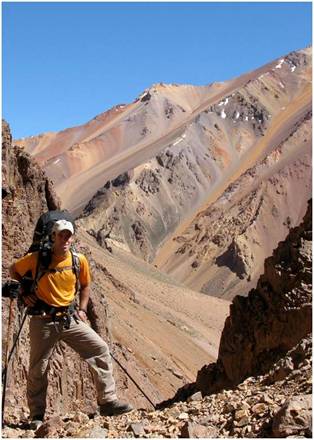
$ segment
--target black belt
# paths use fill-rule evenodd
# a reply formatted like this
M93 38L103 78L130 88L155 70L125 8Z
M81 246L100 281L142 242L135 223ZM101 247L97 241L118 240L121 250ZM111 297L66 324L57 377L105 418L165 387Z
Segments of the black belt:
M30 308L28 314L32 316L37 316L46 319L50 319L53 321L63 322L66 329L70 327L71 318L74 314L76 310L75 304L74 300L69 306L55 307L50 305L39 299L34 306Z

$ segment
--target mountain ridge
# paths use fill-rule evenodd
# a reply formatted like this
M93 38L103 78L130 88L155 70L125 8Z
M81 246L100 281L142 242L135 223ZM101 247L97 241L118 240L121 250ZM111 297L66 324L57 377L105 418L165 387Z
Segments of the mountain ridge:
M242 76L223 83L215 83L208 86L180 86L157 84L145 90L133 103L113 109L83 126L73 129L59 134L59 141L52 142L46 137L47 144L34 155L54 181L64 206L81 215L80 223L105 247L120 247L156 265L187 286L205 293L230 299L237 293L249 291L257 280L264 260L304 214L311 191L310 177L311 145L311 47L287 55ZM230 199L230 188L238 187L238 191L232 191L235 206L237 200L248 210L254 209L244 199L240 183L248 172L256 175L251 184L257 188L260 199L265 198L265 190L274 200L274 205L283 206L285 199L293 202L289 209L284 208L275 219L279 226L269 241L265 240L263 230L272 220L274 209L264 203L262 217L257 215L256 232L251 227L249 237L243 235L248 226L244 223L236 228L241 236L234 243L214 237L211 245L204 248L205 235L198 232L199 225L208 230L206 219L210 210L223 209L222 199ZM286 172L299 188L302 178L306 184L298 201L290 177L283 177ZM229 258L242 267L240 272L230 270ZM289 189L287 196L275 186L277 180ZM256 256L251 263L247 248L255 247ZM35 148L34 140L24 141L24 148ZM202 235L202 243L198 243L197 235ZM185 242L186 253L180 243ZM262 180L257 175L257 171L261 172ZM289 216L289 228L285 222ZM214 288L207 287L213 281ZM62 151L58 146L62 140Z
M173 86L169 88L179 89L181 90L187 88L192 90L192 96L194 100L198 90L202 89L206 89L210 90L214 87L219 89L216 94L214 90L214 98L211 97L210 100L216 102L222 97L228 94L228 89L232 90L234 88L234 84L240 81L239 86L251 81L252 76L254 72L251 72L239 78L233 79L225 83L215 83L209 86ZM143 103L139 98L132 103L125 106L121 109L119 107L119 112L118 119L121 115L125 118L129 114L133 107L137 105L137 103L141 103L142 107L149 105L151 100L155 101L154 100L156 95L157 89L153 86L147 90L150 92L144 92L143 93L142 99L149 93L151 97L147 101ZM205 107L202 110L197 103L194 105L195 111L191 113L189 117L184 119L182 122L180 118L180 125L188 123L189 120L193 120L194 116L201 111L207 107L208 103L208 98L204 97L207 103L200 104ZM168 109L170 113L165 119L169 127L173 127L173 123L172 118L176 119L176 108L171 105ZM114 144L109 148L110 154L115 154L118 152L111 149L116 145L114 138L115 134L113 131L112 136L109 132L106 140L105 140L107 147L107 151L110 143L114 142ZM277 70L281 69L275 67L279 65L275 63L278 61L273 61L275 62L270 63L255 71L255 76L260 74L260 72L267 72L267 69L272 68ZM21 145L23 144L27 151L31 152L32 148L32 145L35 141L34 137L28 145L26 139L22 142L17 141L17 144ZM68 130L74 131L73 130L77 129L79 133L75 133L75 136L80 136L80 132L85 125L81 125L72 129L64 130L60 133L62 137ZM52 144L54 150L53 156L49 155L44 160L51 160L56 157L57 157L58 145ZM49 166L47 166L45 171L48 171L48 176L53 178L53 170L49 170ZM114 107L114 109L111 109L106 113L111 114L117 112L117 107ZM137 134L137 142L142 142L142 135ZM71 160L73 161L77 160L74 154L74 150L72 150ZM43 163L44 158L37 155L37 159L42 163ZM169 87L163 85L158 88L162 90L166 88L168 91ZM134 132L132 135L132 128L129 129L131 137L134 139ZM162 102L166 107L164 110L167 112L167 102ZM110 129L112 122L110 122L109 126L105 129L110 131ZM117 176L120 172L119 172L114 176L108 177L108 180ZM67 143L64 143L64 139L62 139L64 147L62 148L66 148ZM152 142L153 138L149 137L149 142ZM71 138L71 145L73 146L74 141ZM121 172L127 171L122 167ZM117 133L116 136L121 136L121 133ZM167 94L167 98L171 101L169 96ZM60 183L61 182L57 182L57 188ZM89 125L93 120L86 124ZM182 111L179 111L179 117ZM99 150L96 144L95 148ZM143 137L147 139L147 135ZM68 207L66 203L64 207ZM133 118L137 116L134 114ZM146 128L143 126L142 130ZM294 65L290 69L292 70ZM160 130L159 126L157 130ZM42 134L41 137L45 137ZM60 160L63 160L62 156ZM189 97L187 103L190 99ZM169 121L171 123L169 126ZM126 147L124 145L124 150ZM79 155L79 150L77 154ZM50 168L52 166L50 163ZM134 143L134 140L131 141ZM99 159L96 161L99 162ZM78 144L76 148L78 148Z

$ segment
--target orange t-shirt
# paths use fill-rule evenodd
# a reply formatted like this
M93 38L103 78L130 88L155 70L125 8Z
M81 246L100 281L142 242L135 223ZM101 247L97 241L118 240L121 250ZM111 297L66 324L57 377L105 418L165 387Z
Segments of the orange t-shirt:
M75 295L76 277L71 267L60 272L47 272L39 280L36 294L38 298L55 307L60 307L69 305L73 300ZM14 269L19 275L23 276L31 269L33 279L35 278L38 256L38 252L33 253L30 253L16 261L14 265ZM80 269L79 280L82 288L90 284L90 273L88 261L83 254L78 254L80 262ZM50 269L72 266L72 257L69 251L66 256L62 257L53 256L49 268Z

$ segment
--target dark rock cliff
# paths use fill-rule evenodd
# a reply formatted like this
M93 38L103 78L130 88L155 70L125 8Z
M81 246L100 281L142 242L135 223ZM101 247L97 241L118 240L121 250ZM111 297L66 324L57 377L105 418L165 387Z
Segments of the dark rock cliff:
M24 254L27 250L30 244L37 219L43 212L60 207L60 202L53 189L52 183L41 169L22 148L12 145L12 138L9 126L3 119L2 124L2 247L3 257L2 266L4 279L8 274L8 268L16 258Z
M3 282L9 277L8 268L15 260L25 254L30 246L35 225L39 216L45 211L60 208L60 202L53 189L52 184L43 171L23 149L13 145L9 125L3 120L2 129L2 195L3 199L2 210L2 260ZM87 367L71 350L62 343L56 347L51 364L48 394L48 411L52 409L63 412L79 407L89 411L88 402L95 402L95 395L90 374ZM12 362L9 366L8 373L5 413L19 420L27 417L26 392L26 382L28 363L29 344L28 337L28 317L23 330ZM13 340L20 325L23 312L23 307L14 300L11 305L9 298L3 298L2 305L2 358L4 367L6 351L11 349ZM106 329L106 314L103 306L97 309L104 312L97 315L95 311L95 301L91 301L89 310L93 326ZM11 315L11 323L9 326L9 315Z
M280 243L274 254L265 261L265 272L259 279L256 289L252 289L247 297L236 296L230 307L230 315L226 320L221 339L217 363L203 367L198 373L195 386L205 394L210 394L224 388L231 388L238 384L248 377L264 373L289 350L298 344L300 340L312 331L312 308L311 301L312 279L312 206L310 202L302 224L291 230L286 240Z

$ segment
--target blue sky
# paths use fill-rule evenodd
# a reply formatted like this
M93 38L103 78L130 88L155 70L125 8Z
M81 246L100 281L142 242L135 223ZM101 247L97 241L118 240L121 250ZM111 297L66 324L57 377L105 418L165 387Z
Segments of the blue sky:
M2 115L10 125L14 138L38 134L47 131L57 131L84 123L117 104L132 102L144 89L158 82L203 85L232 78L262 65L288 52L308 46L312 42L311 25L311 3L306 2L250 3L194 3L126 3L72 2L24 3L2 2Z

